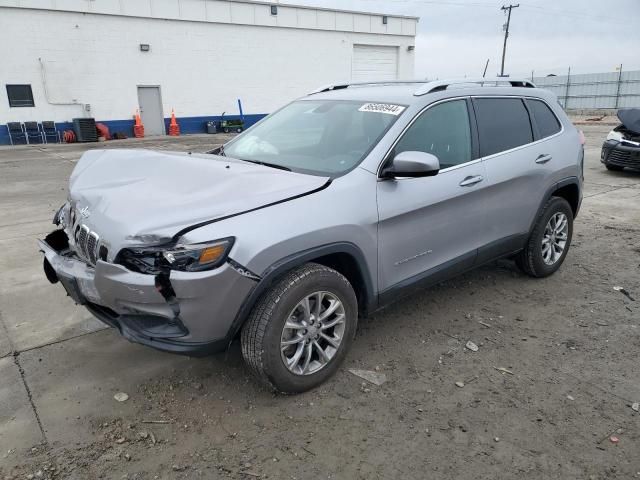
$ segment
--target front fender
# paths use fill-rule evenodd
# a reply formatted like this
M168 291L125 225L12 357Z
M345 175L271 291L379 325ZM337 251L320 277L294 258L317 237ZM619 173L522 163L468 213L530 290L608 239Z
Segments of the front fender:
M236 316L228 334L230 338L234 337L243 325L259 298L285 273L304 264L320 258L335 254L347 254L356 262L363 283L364 299L364 312L374 311L377 307L377 295L374 289L373 276L361 249L353 243L347 242L336 242L315 247L289 255L273 263L261 274L261 279L250 292Z

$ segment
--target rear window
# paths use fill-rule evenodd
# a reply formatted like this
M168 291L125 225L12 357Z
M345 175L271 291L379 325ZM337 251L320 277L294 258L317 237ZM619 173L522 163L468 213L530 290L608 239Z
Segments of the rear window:
M480 153L483 157L501 152L533 142L533 134L529 115L521 98L480 98L473 100L477 118L480 148Z
M557 118L545 102L538 100L528 99L527 101L539 131L541 139L556 134L561 130L561 126Z

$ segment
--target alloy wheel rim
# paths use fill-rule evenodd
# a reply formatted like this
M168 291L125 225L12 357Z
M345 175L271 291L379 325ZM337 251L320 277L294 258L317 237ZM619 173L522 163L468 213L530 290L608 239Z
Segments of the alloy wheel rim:
M282 361L289 371L297 375L309 375L317 372L330 363L337 353L344 337L346 325L346 316L344 306L338 297L332 293L324 291L318 291L304 297L294 308L287 317L281 336L280 348Z
M565 250L568 238L569 224L567 216L561 212L553 214L549 220L545 228L542 240L542 257L545 264L550 265L554 265L561 257Z

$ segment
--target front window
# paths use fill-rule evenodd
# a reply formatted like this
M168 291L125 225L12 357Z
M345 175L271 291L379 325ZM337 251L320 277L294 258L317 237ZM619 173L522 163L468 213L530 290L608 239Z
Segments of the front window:
M334 177L349 171L360 163L382 137L404 109L403 106L350 101L312 100L300 100L292 103L268 117L249 131L228 143L224 148L224 154L233 158L283 167L298 172Z
M466 100L452 100L430 107L415 120L394 148L393 156L405 151L418 151L432 154L438 157L441 169L448 168L468 162L472 159L471 139L471 132Z

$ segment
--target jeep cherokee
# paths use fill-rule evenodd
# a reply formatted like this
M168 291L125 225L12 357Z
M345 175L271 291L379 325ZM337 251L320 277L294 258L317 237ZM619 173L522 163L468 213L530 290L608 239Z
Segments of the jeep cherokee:
M358 317L375 311L415 289L430 285L502 257L513 257L522 271L536 278L555 273L566 257L582 196L583 148L580 136L552 95L525 80L499 78L427 82L397 82L331 85L288 104L224 145L204 155L140 150L93 150L84 154L71 174L68 200L53 217L58 228L38 244L45 255L44 270L51 283L59 281L74 301L132 341L171 352L195 355L223 349L239 335L243 355L252 372L269 387L284 393L302 392L323 382L337 370L354 339Z

